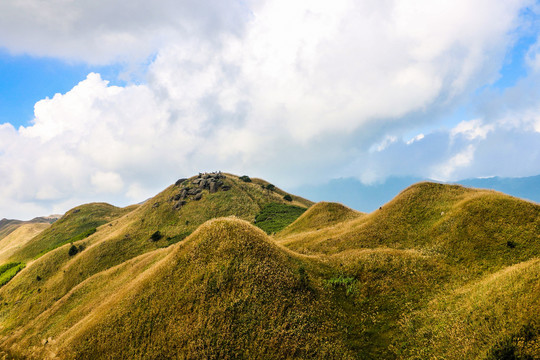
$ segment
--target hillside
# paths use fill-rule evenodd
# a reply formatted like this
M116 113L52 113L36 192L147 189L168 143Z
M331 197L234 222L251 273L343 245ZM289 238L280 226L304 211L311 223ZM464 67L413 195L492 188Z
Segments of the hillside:
M21 226L37 224L45 224L49 225L57 220L61 216L57 215L51 215L53 216L41 217L37 217L31 220L27 221L8 219L5 218L0 220L0 241L16 230ZM37 226L38 229L44 226ZM32 228L32 226L28 226L28 228Z
M34 238L40 233L51 226L49 223L21 223L14 230L0 240L0 263L5 262L12 257L14 253L18 251Z
M321 201L332 201L341 203L358 210L365 212L374 211L397 195L403 189L421 181L430 181L429 179L414 177L390 177L380 183L366 184L355 178L336 178L325 183L300 186L291 190L312 200ZM527 177L515 178L489 177L458 180L454 184L462 185L475 188L495 190L516 197L540 203L540 175Z
M420 183L403 190L394 200L368 215L334 203L314 203L285 192L261 179L212 172L180 180L143 204L122 209L101 203L83 205L67 212L62 218L24 243L5 260L6 283L0 289L0 353L6 358L98 359L103 358L285 358L417 359L434 358L461 359L497 359L502 350L530 359L540 356L536 315L539 311L540 206L499 193L431 183Z

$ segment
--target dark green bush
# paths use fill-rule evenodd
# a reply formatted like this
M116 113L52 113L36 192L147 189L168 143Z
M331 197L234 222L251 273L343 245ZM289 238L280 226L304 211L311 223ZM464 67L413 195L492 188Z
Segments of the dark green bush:
M71 245L71 247L70 247L68 252L69 256L73 256L77 254L79 251L79 250L76 245Z
M291 196L288 194L286 194L283 198L284 200L289 201L289 202L293 200Z
M245 175L241 176L240 175L239 179L245 182L252 182L252 181L249 176Z
M156 241L160 240L163 236L160 232L161 231L157 231L151 235L151 239L152 241Z

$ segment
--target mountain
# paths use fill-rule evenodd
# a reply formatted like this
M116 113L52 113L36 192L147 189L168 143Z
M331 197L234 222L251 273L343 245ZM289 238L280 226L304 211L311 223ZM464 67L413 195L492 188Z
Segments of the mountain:
M383 182L367 185L356 179L352 178L341 178L331 180L327 183L315 185L305 185L292 189L297 193L305 197L318 201L332 201L339 202L359 211L370 212L378 208L392 199L403 189L421 181L433 181L429 179L413 177L390 177ZM457 181L453 183L470 187L495 190L520 198L540 203L540 175L535 176L518 178L504 178L498 177L467 179Z
M50 224L57 220L57 219L61 217L60 215L51 215L49 216L41 217L37 217L29 221L24 221L12 219L8 219L4 218L0 220L0 239L8 235L19 227L23 225L32 224Z
M540 296L540 205L495 192L426 182L410 186L381 208L366 214L332 202L313 203L276 187L263 180L230 174L212 173L183 178L142 204L121 208L102 203L85 204L73 209L0 262L0 355L7 359L106 359L218 358L417 359L423 358L470 359L518 358L538 359Z
M540 175L535 176L518 178L508 178L496 177L460 180L458 183L463 185L477 188L492 189L517 197L540 203Z
M25 221L5 219L0 220L0 263L10 258L12 254L20 249L35 236L47 228L61 216L59 215L50 215L52 216L38 217L29 221Z

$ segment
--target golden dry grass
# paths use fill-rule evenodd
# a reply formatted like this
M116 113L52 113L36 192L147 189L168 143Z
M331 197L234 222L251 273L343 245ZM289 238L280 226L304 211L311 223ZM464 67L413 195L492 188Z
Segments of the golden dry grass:
M59 349L59 357L66 358L96 359L104 354L111 358L235 358L239 356L251 358L346 358L350 356L340 341L336 326L331 320L331 309L317 294L321 289L302 287L293 261L262 232L246 222L232 218L209 220L183 243L177 245L168 256L137 278L88 318L78 324Z
M8 261L16 251L22 248L33 238L44 230L51 226L50 224L46 223L27 223L20 226L8 235L0 240L0 264Z
M98 359L103 358L347 358L370 359L420 358L483 359L517 344L522 354L534 354L534 340L520 340L538 311L540 238L540 206L498 193L423 182L408 188L380 210L363 215L338 204L320 203L313 206L288 227L272 238L253 225L255 217L267 203L292 204L283 199L284 191L262 189L267 183L257 178L247 183L228 173L224 182L231 190L211 193L204 189L200 201L189 199L179 210L172 199L187 185L173 185L140 206L121 209L99 204L95 213L68 212L64 220L39 234L18 253L27 255L56 243L61 245L36 259L0 290L0 355L16 358ZM86 238L74 237L88 226L77 213L93 221L107 221ZM307 207L313 203L293 195L293 205ZM71 237L80 251L70 256L70 244L60 244ZM156 230L163 236L152 241Z
M289 235L309 231L315 231L351 220L361 217L363 213L356 211L338 203L324 202L319 202L310 207L307 211L294 222L278 234L280 238Z

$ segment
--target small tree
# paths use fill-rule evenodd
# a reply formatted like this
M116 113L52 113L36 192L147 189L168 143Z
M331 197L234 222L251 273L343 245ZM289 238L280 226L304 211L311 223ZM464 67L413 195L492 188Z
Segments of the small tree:
M291 196L288 194L287 194L282 198L285 200L291 202L293 200Z
M76 246L72 244L68 252L69 256L73 256L76 255L79 251L79 250Z
M163 236L160 232L161 231L157 231L151 235L151 239L152 241L156 241L160 240Z
M249 176L245 175L241 176L240 175L239 179L245 182L252 182L252 181Z
M272 184L267 184L265 188L270 191L274 191L275 190L275 186Z

